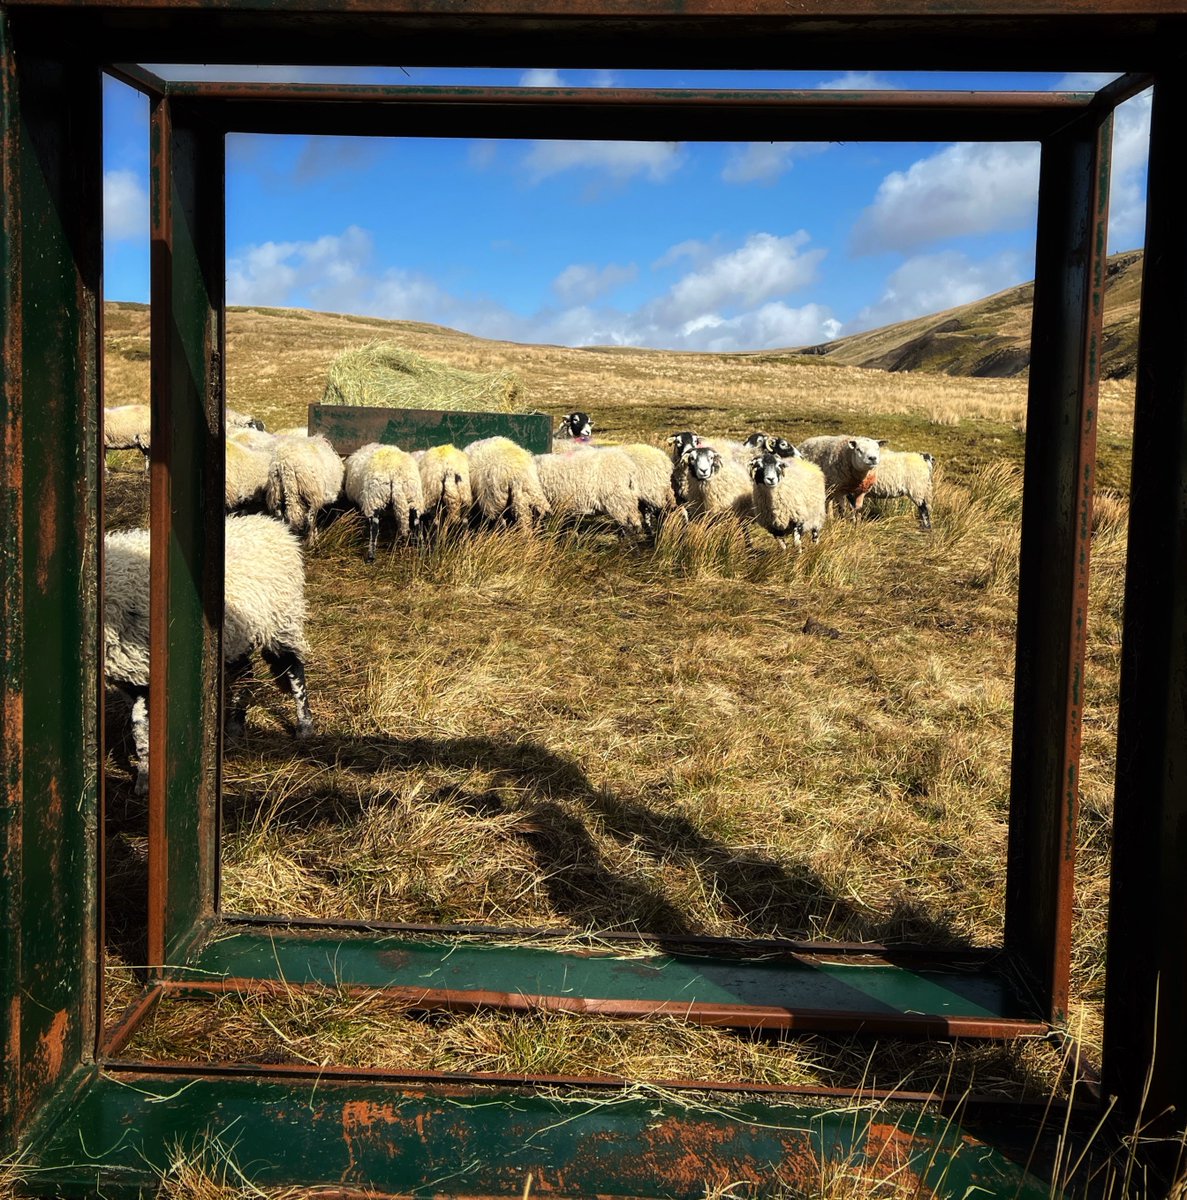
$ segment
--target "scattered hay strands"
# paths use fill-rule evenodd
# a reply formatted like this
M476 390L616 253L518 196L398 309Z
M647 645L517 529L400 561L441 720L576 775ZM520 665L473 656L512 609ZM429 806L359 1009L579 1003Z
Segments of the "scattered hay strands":
M376 341L340 352L330 365L322 403L337 405L472 411L525 412L524 388L518 376L507 369L485 372L463 370L404 348L391 341Z

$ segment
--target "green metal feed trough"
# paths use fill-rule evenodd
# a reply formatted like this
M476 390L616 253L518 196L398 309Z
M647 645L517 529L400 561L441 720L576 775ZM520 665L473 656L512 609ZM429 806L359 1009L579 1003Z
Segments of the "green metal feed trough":
M26 1191L63 1195L151 1191L175 1149L232 1129L237 1161L257 1185L322 1187L338 1194L692 1196L739 1183L755 1194L817 1187L822 1162L954 1194L1049 1195L1050 1139L1035 1138L1030 1108L971 1101L955 1114L936 1097L673 1081L663 1098L638 1094L616 1080L129 1061L123 1047L154 1007L224 992L338 986L399 996L414 1007L596 1011L642 1019L679 1010L692 1020L745 1029L996 1038L1061 1029L1068 1007L1078 766L1112 108L1155 82L1119 733L1104 1089L1131 1127L1144 1101L1155 1133L1180 1130L1187 1107L1187 789L1187 250L1177 190L1187 95L1179 55L1187 40L1187 2L831 0L298 0L37 0L0 6L4 442L0 442L5 804L0 825L0 1155L20 1155ZM506 948L506 931L236 919L222 913L218 882L225 310L224 141L226 132L673 140L1032 140L1042 147L1022 538L1006 921L1002 944L985 953L950 954L923 947L687 940L641 970L628 953ZM113 1027L103 1022L102 339L102 73L139 87L150 99L152 180L151 771L144 985ZM713 69L1102 70L1118 63L1136 72L1095 93L744 92L164 83L134 62L261 62ZM408 438L410 428L464 442L476 429L454 413L371 416L314 408L310 422L337 439ZM1092 1129L1100 1101L1090 1085L1074 1102L1070 1125Z

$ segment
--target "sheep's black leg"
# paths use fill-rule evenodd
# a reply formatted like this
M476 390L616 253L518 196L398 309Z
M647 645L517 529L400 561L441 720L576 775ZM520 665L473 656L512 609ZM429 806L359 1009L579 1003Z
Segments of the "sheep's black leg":
M296 701L297 717L295 736L299 738L309 736L313 731L313 723L308 701L304 662L296 651L289 649L274 650L264 647L261 652L272 671L277 684L292 695Z
M921 524L924 529L931 529L930 509L927 501L923 501L918 506L919 512L919 516Z
M225 665L224 680L227 703L226 732L229 737L236 738L243 736L246 726L246 705L243 700L242 682L250 672L250 655L245 655Z
M149 730L148 695L147 688L137 687L125 690L132 700L131 718L132 732L137 759L137 771L134 789L136 795L141 796L146 794L148 789L149 754Z
M378 513L377 513L368 518L368 545L366 553L366 561L370 563L375 560L377 543L379 534L380 520Z

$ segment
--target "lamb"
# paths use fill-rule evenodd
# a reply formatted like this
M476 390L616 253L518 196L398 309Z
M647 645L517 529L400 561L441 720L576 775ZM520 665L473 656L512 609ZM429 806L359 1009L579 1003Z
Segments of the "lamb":
M465 448L470 466L471 485L475 510L489 522L522 524L530 528L534 520L550 514L550 507L541 487L535 461L531 453L505 437L492 437L473 442Z
M418 533L420 517L425 506L419 466L410 455L393 445L370 443L352 453L345 463L345 489L347 498L357 505L368 523L368 544L365 557L367 562L374 562L381 516L389 508L394 518L398 537L405 540Z
M644 524L635 483L636 467L633 458L623 450L615 448L589 448L574 452L536 455L535 462L540 484L553 513L576 517L600 515L614 521L622 532L643 533Z
M225 443L225 507L227 511L252 508L263 505L265 492L268 486L271 457L271 447L258 447L230 437Z
M593 428L591 420L588 414L583 412L576 412L562 416L560 424L554 434L554 440L574 440L582 442L589 442L592 437Z
M879 499L906 496L916 505L921 526L925 529L931 529L930 510L935 459L930 453L906 452L883 450L879 459L875 481L869 495Z
M870 438L839 435L809 438L799 446L800 453L821 468L824 474L828 502L840 509L843 497L848 498L855 521L861 508L865 493L874 485L882 442Z
M314 731L304 672L308 650L303 631L306 613L302 553L296 537L276 520L260 515L226 517L225 524L225 561L223 651L230 702L227 727L230 735L242 734L246 724L239 686L249 670L252 652L260 651L278 685L293 696L296 706L295 736L302 739ZM105 679L132 700L132 732L138 761L135 794L144 795L148 785L149 583L149 530L135 529L106 534L103 607Z
M423 520L442 525L454 524L465 518L469 512L473 501L469 461L465 453L450 443L421 452L418 464L424 500Z
M753 506L751 482L743 468L710 446L694 446L686 449L684 457L689 473L689 512L691 516L712 515L729 512L741 518L753 517Z
M307 531L310 545L317 540L317 515L322 508L338 499L341 494L344 480L344 464L324 436L307 437L292 435L278 436L269 469L269 477L264 499L267 509L299 533Z
M798 454L785 458L769 450L752 458L749 468L752 484L752 501L757 522L775 537L781 547L786 549L785 536L791 531L797 549L804 531L816 542L825 519L826 510L824 474L821 469Z

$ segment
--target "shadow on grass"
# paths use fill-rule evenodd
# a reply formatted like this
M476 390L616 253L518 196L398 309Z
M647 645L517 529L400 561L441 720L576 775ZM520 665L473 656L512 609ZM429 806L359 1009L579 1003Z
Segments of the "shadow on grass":
M750 847L733 846L711 837L673 807L666 810L662 793L648 803L594 785L578 764L538 743L481 737L413 738L323 736L303 742L300 753L304 761L365 777L392 770L413 771L428 766L487 772L491 785L480 793L447 785L432 797L493 818L508 811L503 792L513 790L520 819L510 830L531 849L549 900L580 929L643 932L670 940L705 934L663 892L658 875L665 866L695 871L732 917L746 927L748 937L792 939L820 938L825 927L834 940L955 948L970 946L945 913L935 913L904 900L884 916L871 913L835 891L808 863L778 859ZM313 791L303 790L284 801L284 822L311 827L358 807L357 783L344 795L323 779ZM595 823L599 833L644 854L656 871L656 881L626 876L609 863L590 829ZM283 735L252 733L249 750L264 761L293 762L294 743ZM223 827L227 834L252 821L259 803L227 788L224 795Z

